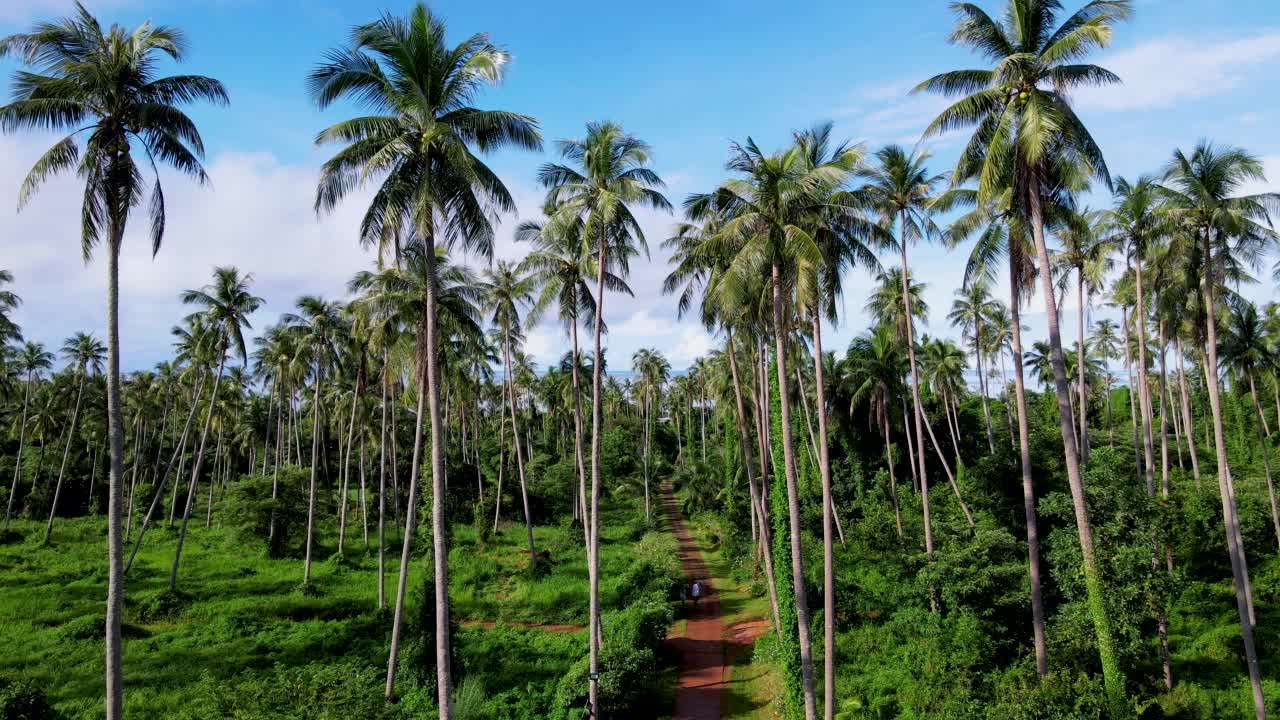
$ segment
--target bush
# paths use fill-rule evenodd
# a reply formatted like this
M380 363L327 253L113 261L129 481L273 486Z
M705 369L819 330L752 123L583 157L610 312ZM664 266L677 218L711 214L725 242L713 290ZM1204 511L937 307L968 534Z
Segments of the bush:
M181 591L165 589L145 599L138 605L137 616L142 623L153 623L176 618L191 604L191 597Z
M281 467L276 488L276 499L272 499L274 474L246 476L228 486L226 497L220 509L224 521L235 533L238 541L245 545L262 547L271 558L300 556L304 540L307 512L307 499L301 488L309 476L303 469L292 466ZM274 515L274 535L271 529Z
M196 718L236 718L242 720L253 720L270 718L325 719L349 718L376 719L390 717L392 710L383 697L381 679L385 671L382 667L361 665L353 662L335 662L289 667L278 664L271 670L262 672L245 671L229 680L204 676L201 681L200 698L194 702Z
M62 717L51 705L45 693L29 681L0 678L0 720L56 720Z
M647 718L653 716L653 709L649 704L659 667L657 655L674 617L671 605L658 595L649 594L622 610L604 615L604 634L607 639L601 654L598 699L602 716L618 718ZM571 668L561 680L557 689L557 706L567 709L585 707L587 701L589 664L587 658L583 658Z

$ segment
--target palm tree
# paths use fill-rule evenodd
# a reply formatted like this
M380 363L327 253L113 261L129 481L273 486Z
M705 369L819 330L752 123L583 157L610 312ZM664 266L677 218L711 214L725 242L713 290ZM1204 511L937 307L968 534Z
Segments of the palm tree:
M175 589L182 549L191 512L194 506L199 479L205 456L205 448L213 419L227 353L233 349L244 363L248 361L243 331L252 327L247 317L263 304L264 300L251 294L250 289L253 279L252 274L241 274L238 268L227 266L213 269L213 282L201 289L185 291L181 296L183 303L201 308L197 314L210 334L210 340L216 347L217 368L198 447L193 462L183 517L176 544L169 582L169 589Z
M1229 326L1221 348L1223 365L1232 370L1247 381L1251 403L1255 412L1256 428L1260 445L1272 519L1278 545L1280 545L1280 516L1271 472L1270 457L1271 433L1267 426L1258 398L1255 375L1274 371L1280 362L1267 334L1265 326L1254 305L1246 301L1232 307Z
M312 374L313 389L312 410L312 438L308 506L308 520L305 544L303 585L309 584L314 534L317 478L321 452L320 438L323 430L320 420L321 402L321 388L324 383L326 369L335 366L338 360L338 345L346 327L341 304L315 296L301 296L296 303L298 312L283 315L280 322L294 331L302 357L306 357Z
M533 300L534 280L509 262L499 261L496 267L485 272L486 281L483 288L485 303L491 313L491 321L501 337L504 375L503 381L512 418L513 437L526 527L530 570L534 569L537 563L525 476L525 460L520 439L521 435L516 404L512 359L512 340L521 329L520 306L530 304Z
M1206 382L1209 396L1222 507L1256 717L1266 717L1253 633L1252 604L1249 576L1233 486L1227 460L1218 382L1217 293L1220 274L1234 262L1232 251L1246 255L1262 244L1276 243L1277 236L1270 223L1270 215L1280 210L1280 194L1237 195L1244 183L1265 181L1262 161L1245 151L1233 147L1221 148L1202 141L1189 155L1177 149L1162 173L1161 194L1170 217L1199 240L1204 281L1201 286L1207 372Z
M1105 369L1106 410L1109 438L1109 444L1113 444L1114 430L1112 420L1112 409L1111 390L1114 378L1110 371L1110 362L1119 358L1119 341L1116 334L1117 326L1113 320L1104 318L1096 321L1089 340L1098 359L1102 362Z
M1090 295L1101 288L1106 274L1115 265L1110 256L1114 245L1103 233L1105 216L1102 212L1085 209L1076 214L1056 233L1061 247L1052 258L1054 264L1060 271L1060 297L1065 298L1068 279L1071 272L1075 272L1077 309L1078 347L1082 354L1087 346L1085 335L1085 312L1090 303ZM1077 380L1079 424L1077 432L1081 461L1088 464L1090 454L1087 419L1088 398L1084 372L1085 363L1079 363Z
M6 511L3 530L8 530L19 481L22 473L22 459L26 436L28 411L32 389L41 371L52 367L53 355L45 350L43 344L27 341L17 355L17 367L26 377L23 398L23 406L19 428L19 443L15 461L14 475L6 505Z
M430 412L431 431L432 520L438 702L442 719L452 717L450 692L448 569L444 517L444 448L440 405L436 303L436 248L459 244L485 258L492 256L491 208L510 213L515 203L500 179L474 154L508 146L534 150L542 147L535 120L513 112L480 110L469 103L484 86L500 83L509 55L480 33L451 48L445 43L446 24L418 1L405 18L388 15L352 29L349 46L333 50L308 78L309 92L321 110L346 97L375 113L337 123L318 134L316 144L343 144L343 148L323 166L316 194L316 211L331 211L351 192L373 180L378 186L361 223L360 242L383 249L390 243L398 260L403 237L423 245L428 281L425 290L425 312L418 321L417 381L419 402L409 494L407 528L404 537L385 693L393 698L405 590L416 509L423 419Z
M987 329L989 318L988 310L992 299L986 282L980 278L958 289L948 318L953 324L961 327L966 339L972 340L977 368L985 423L990 453L994 453L994 439L982 362L983 348L987 345L983 335Z
M1073 88L1119 83L1119 78L1101 67L1080 62L1093 50L1109 45L1114 25L1129 17L1129 0L1094 0L1058 24L1061 7L1057 0L1008 0L1008 10L1001 24L972 3L953 5L958 18L950 40L975 50L991 62L991 69L957 70L936 75L915 88L962 97L933 120L923 135L930 136L948 129L976 127L970 147L987 149L976 172L979 198L989 200L1004 192L1001 183L1012 158L1012 188L1022 207L1035 247L1048 322L1052 369L1067 470L1082 553L1087 590L1109 702L1119 713L1125 695L1100 573L1097 564L1079 460L1074 445L1073 421L1046 242L1044 196L1063 167L1083 167L1086 174L1110 183L1100 149L1070 105L1068 94Z
M589 704L592 715L599 715L598 687L600 632L598 529L600 477L600 443L603 429L602 378L604 363L601 342L604 324L603 304L607 272L626 277L629 259L637 245L647 251L646 240L631 208L643 206L668 211L670 204L660 191L664 183L649 166L651 152L648 145L613 123L588 123L586 138L559 142L561 158L573 164L547 163L539 169L539 182L549 190L546 205L552 212L551 222L561 226L581 224L583 241L596 250L596 280L592 402L590 536L588 561L590 592Z
M643 449L644 503L646 520L650 520L650 482L652 414L656 408L660 392L670 376L670 364L660 351L649 349L640 349L633 354L633 369L638 377L638 387L640 407L644 425Z
M21 299L14 291L0 289L0 347L6 346L11 342L20 342L23 336L17 324L8 315L21 304ZM13 274L8 270L0 269L0 288L13 282Z
M51 537L53 522L57 509L71 447L78 423L85 384L90 373L101 373L106 350L101 342L91 335L80 331L67 340L61 348L62 355L75 369L75 373L78 378L76 398L57 479L43 542L48 543Z
M106 623L105 699L107 720L122 717L122 689L120 656L120 620L123 591L120 524L122 508L123 449L118 314L119 255L129 214L143 202L144 166L135 162L134 149L142 149L152 170L161 162L204 184L207 178L201 165L204 146L196 126L177 106L202 99L224 106L229 100L222 84L212 78L190 75L155 78L157 54L181 62L185 52L185 36L175 28L145 23L131 32L115 24L107 30L79 3L74 17L37 24L31 32L0 39L0 57L14 56L36 71L16 75L16 99L0 109L0 128L7 132L20 129L70 131L38 160L19 191L19 206L25 205L46 179L75 168L86 183L81 218L81 249L86 260L104 235L108 250L107 275L108 416L110 460L108 539L109 572ZM160 248L165 226L165 202L157 172L148 212L153 255ZM82 153L78 137L88 132Z
M850 413L864 404L869 407L868 419L879 425L884 438L886 462L890 480L890 492L895 514L895 526L899 540L903 534L894 467L889 420L895 400L902 390L902 380L905 375L897 334L891 325L879 324L868 334L856 337L849 346L845 367L845 381L850 390Z

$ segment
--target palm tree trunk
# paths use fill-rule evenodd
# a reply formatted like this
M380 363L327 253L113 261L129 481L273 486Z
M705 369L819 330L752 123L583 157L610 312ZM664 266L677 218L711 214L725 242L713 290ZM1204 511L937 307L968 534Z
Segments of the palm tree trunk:
M955 405L951 400L949 392L945 391L942 394L944 414L950 432L957 467L961 462L961 455L958 443L958 415L954 410Z
M498 478L495 496L495 504L493 526L493 533L497 532L499 522L503 483L506 463L505 448L506 403L499 400L499 451Z
M452 720L452 707L451 652L448 564L444 507L446 470L445 465L444 427L441 420L439 359L438 355L437 276L432 236L426 235L427 265L429 277L427 300L427 370L428 408L431 423L432 517L433 555L434 571L436 664L438 704L440 720ZM408 557L402 559L402 564L407 565Z
M129 491L126 501L126 509L124 541L127 541L130 536L134 513L134 501L138 480L138 469L143 453L142 440L145 433L145 426L140 415L135 422L134 455Z
M736 355L732 328L726 326L727 338L727 352L735 396L735 407L744 461L743 465L747 477L753 517L759 529L758 543L767 549L763 555L774 630L779 633L782 628L772 552L766 548L771 548L769 526L766 520L761 497L755 482L751 444L747 434L744 403L737 370Z
M190 410L182 431L179 442L169 460L159 481L150 506L140 528L139 534L135 539L130 555L123 568L123 573L127 573L131 567L147 530L151 525L153 517L163 497L164 491L175 462L178 462L185 447L197 408L204 377L197 378Z
M198 450L193 460L193 466L186 499L184 511L176 544L168 588L172 591L176 586L177 576L182 549L190 516L194 506L199 477L203 464L207 440L213 417L225 361L226 349L224 340L219 346L219 364L202 429Z
M1048 325L1051 352L1050 359L1059 409L1059 419L1069 484L1072 496L1081 551L1088 604L1095 628L1105 687L1112 707L1118 710L1126 702L1122 675L1116 655L1110 619L1105 603L1102 581L1096 558L1083 481L1075 446L1073 425L1058 318L1055 307L1051 268L1043 232L1038 177L1032 172L1027 193L1030 207L1032 233L1035 244Z
M913 319L909 286L909 267L907 259L907 223L905 211L901 215L901 229L899 242L902 260L902 287L905 321L905 342L908 354L911 386L911 395L914 418L915 463L918 476L922 506L926 556L928 562L933 563L934 545L924 444L924 420L919 388L919 377L915 353L913 331ZM932 610L938 612L936 588L930 587L930 599Z
M1085 340L1085 307L1086 303L1082 273L1078 268L1077 272L1078 338L1078 398L1079 428L1078 437L1082 463L1088 464L1090 460L1090 449L1088 436L1087 413L1087 391L1086 374L1087 356Z
M908 408L905 395L901 398L903 414L903 429L907 444L907 458L912 478L912 490L919 493L921 489L912 432L910 425L911 414Z
M1194 479L1198 489L1200 485L1200 470L1197 450L1195 445L1194 428L1191 413L1189 395L1185 378L1184 367L1185 356L1183 352L1181 339L1175 332L1175 351L1178 356L1177 372L1182 416Z
M1134 322L1138 337L1138 360L1137 367L1138 377L1139 411L1141 423L1145 479L1149 488L1154 487L1154 476L1155 468L1152 431L1152 410L1147 373L1146 336L1145 324L1146 318L1143 290L1142 259L1140 253L1135 252L1135 276L1136 302Z
M988 402L988 394L982 359L981 342L981 328L975 328L975 340L974 347L978 373L979 389L981 396L985 426L990 452L994 455L994 438L991 417Z
M121 658L121 621L124 590L121 526L123 463L123 441L122 392L120 374L119 300L119 254L124 231L124 219L115 217L111 212L108 221L107 345L108 349L107 389L109 465L108 502L108 583L105 624L105 696L106 720L121 720L123 716L123 692ZM108 202L107 207L114 207L116 203Z
M50 540L54 518L56 513L62 487L71 446L77 426L87 372L86 368L82 362L80 369L80 381L78 385L76 400L60 466L43 542L47 544Z
M1020 273L1014 253L1009 252L1010 272L1011 355L1014 374L1014 385L1018 432L1018 440L1026 530L1033 627L1033 638L1037 672L1041 678L1048 674L1047 653L1042 596L1039 553L1038 526L1029 439L1029 428L1026 402L1021 335L1020 302ZM1010 242L1014 242L1014 233L1010 232Z
M515 402L514 379L512 375L510 348L510 330L506 329L504 333L504 368L506 375L504 382L507 388L509 401L511 403L513 422L513 434L515 441L516 458L526 529L529 558L529 570L535 570L537 563L537 557L535 549L526 485L524 462ZM646 486L646 504L647 502L647 484Z
M387 417L388 413L387 392L388 381L387 370L388 353L384 348L383 357L383 368L381 382L381 417L379 451L378 527L378 572L377 593L378 609L385 607L385 527L387 478Z
M278 492L280 470L282 462L287 462L288 442L287 425L285 413L285 399L283 395L278 398L276 411L277 419L277 434L273 472L271 497L272 505L269 518L268 547L273 547L276 530L276 503Z
M1159 416L1159 422L1161 465L1161 479L1163 496L1167 498L1169 493L1169 463L1168 432L1168 416L1165 395L1166 388L1165 357L1164 319L1158 319L1159 374L1157 385L1160 399ZM1158 307L1158 295L1156 301Z
M782 314L781 272L776 262L772 267L772 310L774 329L781 422L783 461L788 506L793 588L798 624L798 634L806 720L815 720L816 714L808 604L803 569L800 514L790 414L790 401L786 387L786 353L785 342L788 336Z
M1258 400L1254 378L1252 371L1247 371L1246 375L1249 383L1251 400L1260 425L1257 429L1263 460L1271 517L1278 544L1280 546L1280 510L1278 510L1277 501L1271 470L1270 459L1271 434L1265 423L1263 413Z
M650 434L651 412L651 390L647 387L644 391L643 408L644 421L643 428L643 476L644 506L646 522L650 521L650 492L649 488L650 476ZM677 428L677 439L681 436ZM678 454L682 456L683 452Z
M604 318L603 304L607 263L607 227L602 226L598 240L596 309L595 316L592 391L591 480L591 499L589 520L591 529L588 547L589 602L589 713L592 718L600 718L598 693L599 659L601 641L600 622L599 575L599 500L601 480L600 458L602 425L601 388L603 357L601 344Z
M34 370L29 370L24 395L20 424L19 444L16 457L14 474L7 502L3 529L7 531L9 527L15 498L17 494L19 480L21 475L23 450L25 446L25 431L27 424L27 417L32 384L34 379Z
M1210 243L1210 231L1207 227L1202 230L1202 249L1204 260L1205 315L1207 335L1205 347L1205 378L1211 411L1219 484L1225 530L1232 569L1243 643L1254 703L1256 717L1261 720L1265 719L1265 708L1257 655L1253 634L1254 626L1251 591L1233 486L1227 459L1221 404L1216 372L1218 368L1214 260Z
M366 452L367 438L363 427L360 437L359 475L360 481L360 502L363 545L367 553L369 545L368 506L366 476Z
M320 456L320 440L322 429L320 425L319 411L320 405L320 391L323 373L321 359L317 348L316 367L316 373L313 390L312 437L308 506L308 516L304 555L304 573L303 582L304 586L310 582L310 575L312 560L315 519L318 463Z
M880 424L883 430L885 449L886 463L889 473L891 497L895 515L895 527L897 536L901 541L903 534L902 519L896 487L896 480L891 445L889 427L885 411L882 407L877 413L880 417Z
M225 424L220 423L218 432L218 436L214 456L214 469L210 476L209 491L207 509L206 528L211 527L211 520L214 501L214 488L218 474L219 459L222 455L223 435Z
M811 309L814 342L815 402L818 426L819 467L821 472L822 492L823 585L824 659L824 720L833 720L835 709L835 634L834 625L835 603L832 526L834 507L832 493L827 434L827 418L824 379L821 324L816 302ZM805 391L802 385L800 391L803 397Z
M1122 318L1123 340L1125 348L1125 361L1128 374L1128 396L1131 414L1132 441L1134 450L1136 473L1136 479L1140 482L1143 476L1143 465L1139 435L1135 394L1138 390L1134 372L1130 343L1128 312L1128 308L1122 305Z
M572 351L571 374L572 389L574 400L573 404L574 424L574 459L578 479L579 511L583 522L584 548L590 544L590 531L588 522L586 473L583 443L582 395L579 374L578 320L575 307L570 322L571 346Z

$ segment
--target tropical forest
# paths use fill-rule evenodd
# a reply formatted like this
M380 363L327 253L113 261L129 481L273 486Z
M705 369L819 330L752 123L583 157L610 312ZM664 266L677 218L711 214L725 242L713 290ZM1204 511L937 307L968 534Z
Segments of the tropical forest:
M254 3L75 3L23 1L0 13L0 66L9 88L0 108L2 226L0 272L0 720L129 718L858 720L1261 719L1280 711L1280 370L1280 192L1265 111L1230 127L1166 110L1125 123L1125 113L1198 61L1222 68L1187 76L1181 99L1233 92L1240 66L1280 55L1267 33L1233 44L1196 34L1168 65L1135 63L1130 35L1167 4L1126 0L922 2L915 35L877 39L873 24L827 28L817 9L733 37L736 9L695 31L738 69L673 68L662 58L692 31L624 19L617 8L396 3L327 9ZM768 68L769 53L797 53L808 77L839 77L819 43L879 43L881 64L931 68L866 97L916 108L894 133L859 132L859 108L823 111L775 99L805 79ZM293 149L306 171L243 187L216 154L232 123ZM697 131L728 83L780 122ZM683 77L696 91L612 80L629 102L592 110L614 64ZM560 101L540 120L531 66L549 65ZM245 204L242 234L217 232L238 209L191 211L230 193ZM332 243L292 241L289 226L334 227ZM853 3L838 12L912 15L912 8ZM1192 35L1227 6L1209 2L1187 20ZM715 160L692 175L679 169L693 146ZM278 111L227 122L241 100ZM581 44L535 39L570 22ZM687 124L693 141L669 152L661 138ZM1261 3L1249 26L1280 23ZM609 52L624 35L655 45ZM205 37L241 39L203 52ZM234 24L197 21L216 8Z

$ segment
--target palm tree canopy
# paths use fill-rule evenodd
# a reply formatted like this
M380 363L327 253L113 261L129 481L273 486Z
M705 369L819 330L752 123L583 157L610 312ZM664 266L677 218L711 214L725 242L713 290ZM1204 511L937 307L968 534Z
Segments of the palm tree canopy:
M115 24L106 29L78 2L73 17L37 24L31 32L12 35L0 41L0 57L15 56L34 71L18 70L14 76L15 101L0 108L0 132L28 130L68 132L35 163L19 191L19 208L25 205L44 182L58 174L74 170L85 182L81 215L82 255L88 260L107 222L121 233L128 214L144 201L144 171L148 166L155 177L148 210L153 254L160 249L165 229L165 199L157 168L162 163L204 184L208 180L203 166L204 146L196 126L178 106L202 99L224 107L229 98L222 84L215 79L194 75L156 77L156 55L165 55L180 62L185 55L186 37L175 28L144 23L131 32ZM133 148L141 149L145 165L134 160Z

